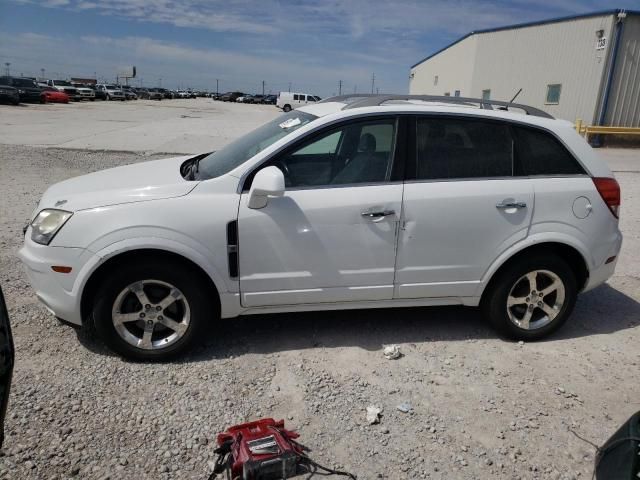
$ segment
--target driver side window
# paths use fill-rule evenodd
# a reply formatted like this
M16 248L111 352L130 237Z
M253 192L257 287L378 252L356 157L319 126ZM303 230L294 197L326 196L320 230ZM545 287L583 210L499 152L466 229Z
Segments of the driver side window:
M323 133L288 153L269 163L280 168L284 173L286 187L290 188L385 182L390 177L396 133L396 118L383 119L350 123Z

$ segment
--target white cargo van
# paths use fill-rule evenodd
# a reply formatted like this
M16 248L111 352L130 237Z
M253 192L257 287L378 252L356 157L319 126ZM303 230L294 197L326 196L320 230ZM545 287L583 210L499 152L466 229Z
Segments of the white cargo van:
M279 108L283 109L284 112L289 112L289 111L298 107L317 102L322 99L318 96L303 93L281 92L278 95L276 106Z

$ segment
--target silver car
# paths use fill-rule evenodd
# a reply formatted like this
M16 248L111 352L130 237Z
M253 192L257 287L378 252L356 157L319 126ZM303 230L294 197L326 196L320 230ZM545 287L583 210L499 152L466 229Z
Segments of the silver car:
M97 90L103 91L106 94L107 100L118 100L125 101L126 98L124 92L118 86L110 84L98 84L96 86Z

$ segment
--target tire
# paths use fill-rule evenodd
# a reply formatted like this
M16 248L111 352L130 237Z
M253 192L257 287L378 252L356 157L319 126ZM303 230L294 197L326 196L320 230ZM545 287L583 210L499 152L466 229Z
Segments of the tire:
M111 101L112 99L110 95L107 95L106 98L107 101Z
M96 333L111 350L128 359L147 361L164 361L184 352L198 340L202 339L209 325L219 317L219 309L216 303L210 300L211 296L198 281L199 276L183 264L174 261L147 259L134 264L122 266L108 276L98 290L92 312ZM127 319L122 322L113 321L118 311ZM159 305L163 299L167 302L165 306ZM170 325L180 328L173 329L164 325Z
M284 105L283 110L285 113L289 113L287 112L291 111L291 106L289 104L285 104L287 105Z
M574 273L566 262L556 255L535 253L528 257L524 256L505 268L489 285L481 304L483 314L492 326L502 334L512 339L529 341L541 339L560 328L567 320L575 305L577 294L577 281ZM545 295L538 296L541 292Z

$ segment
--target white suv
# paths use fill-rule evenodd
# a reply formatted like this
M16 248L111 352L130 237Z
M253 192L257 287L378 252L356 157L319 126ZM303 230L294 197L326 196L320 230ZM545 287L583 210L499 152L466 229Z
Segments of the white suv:
M613 274L622 239L618 226L620 189L611 172L568 122L556 120L533 108L511 105L493 111L496 102L478 101L484 109L450 97L437 102L404 96L337 97L284 114L214 153L147 162L106 170L61 182L48 189L33 214L20 255L40 300L59 318L76 325L89 325L116 353L135 359L162 359L182 351L223 318L255 313L439 305L481 306L490 323L509 337L532 341L559 328L571 314L578 293L599 286ZM529 115L503 109L523 109Z

